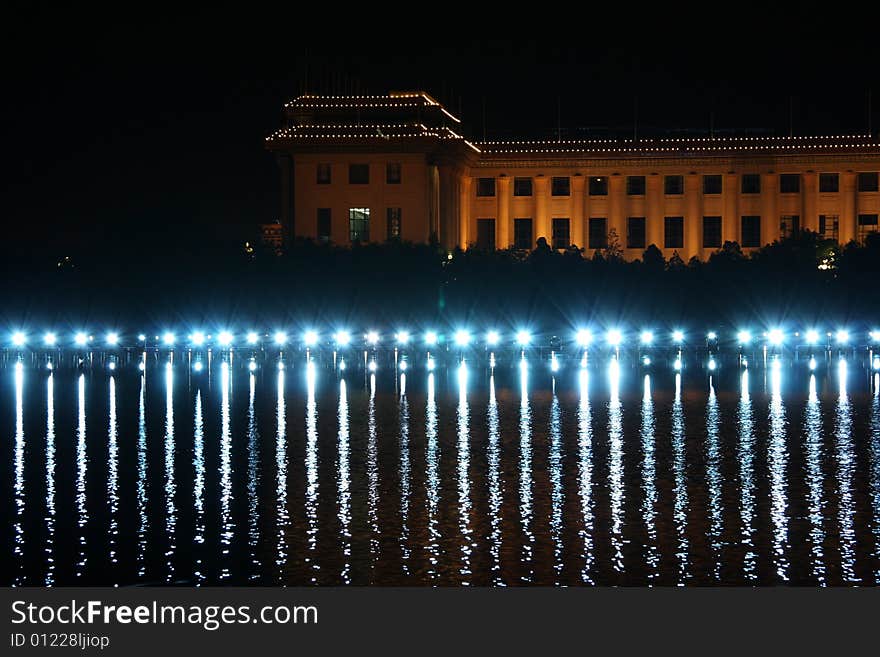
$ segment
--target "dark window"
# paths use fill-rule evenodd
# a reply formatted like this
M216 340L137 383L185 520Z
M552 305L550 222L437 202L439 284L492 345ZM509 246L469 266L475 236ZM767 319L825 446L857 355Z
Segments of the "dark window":
M551 184L551 196L570 196L570 181L569 177L552 177Z
M627 222L627 248L636 249L644 249L646 245L646 228L645 217L628 217Z
M369 242L369 234L370 212L370 208L349 208L350 240L352 243L361 242Z
M401 163L388 163L386 166L386 184L401 184Z
M387 232L386 236L388 241L395 240L399 240L401 237L402 223L402 209L398 207L394 208L387 208Z
M741 220L742 226L741 246L746 248L761 247L761 216L742 216Z
M516 177L514 180L514 196L532 196L533 193L532 188L532 178L526 177Z
M722 175L703 175L703 194L707 195L722 194Z
M532 218L514 218L514 248L521 250L531 250L533 246L532 231Z
M603 249L607 247L607 218L589 218L589 227L588 244L590 249Z
M720 248L722 239L722 216L703 216L703 248Z
M369 184L369 164L349 164L349 184Z
M780 193L799 193L800 189L800 174L782 174L779 176L780 188Z
M495 197L495 178L478 178L477 183L476 195L479 197Z
M552 218L552 245L554 249L566 249L570 244L570 237L569 218Z
M799 216L795 215L782 215L780 222L780 238L786 238L791 237L799 231Z
M819 178L819 191L822 193L835 193L839 191L839 174L835 173L820 173Z
M317 208L317 239L319 242L326 243L331 240L331 208Z
M679 216L675 217L665 217L664 234L664 244L665 248L683 248L683 237L684 233L683 226L683 217Z
M878 179L878 172L862 172L858 174L857 185L857 190L860 192L876 192L880 189Z
M331 164L317 164L317 178L316 180L317 184L331 184Z
M664 179L664 193L667 195L680 195L684 193L684 178L680 175L667 175Z
M857 222L858 224L858 233L857 237L858 241L863 243L869 234L878 232L878 214L859 214Z
M839 239L839 215L819 215L819 233L823 238L838 241Z
M626 184L627 186L627 195L645 195L645 176L627 176Z
M608 177L598 177L594 176L589 178L589 196L607 196L608 192Z
M477 220L477 248L484 250L490 250L495 248L495 218L481 218Z
M761 190L761 179L760 174L743 174L741 178L741 194L759 194Z

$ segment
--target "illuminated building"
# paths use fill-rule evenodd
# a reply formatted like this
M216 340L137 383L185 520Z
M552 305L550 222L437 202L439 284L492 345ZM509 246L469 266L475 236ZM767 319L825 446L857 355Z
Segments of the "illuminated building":
M684 260L707 257L727 242L736 242L747 252L799 230L811 230L842 244L877 231L880 212L880 138L869 135L806 137L733 137L469 142L458 119L425 92L392 93L386 96L301 96L285 106L286 125L267 138L267 148L277 155L281 171L281 216L286 238L305 238L342 245L400 239L413 242L436 240L446 248L532 249L541 237L553 248L582 247L588 254L607 247L611 234L628 260L640 257L647 246L655 244L668 259L675 252Z

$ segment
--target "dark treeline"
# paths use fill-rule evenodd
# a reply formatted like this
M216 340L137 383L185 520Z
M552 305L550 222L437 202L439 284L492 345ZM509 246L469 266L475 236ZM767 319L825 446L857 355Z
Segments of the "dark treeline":
M683 262L676 254L667 262L653 244L634 262L625 262L615 241L606 249L589 254L574 248L554 253L543 241L531 253L471 250L448 253L437 246L401 243L373 244L342 248L299 240L280 256L268 251L248 252L241 243L205 243L197 250L173 240L105 243L64 256L6 260L3 308L8 325L56 328L115 325L123 329L231 325L235 328L316 325L392 328L402 323L416 330L424 326L493 325L505 330L524 325L558 331L582 323L689 327L789 324L800 328L807 324L869 323L877 320L880 265L880 236L871 236L864 245L835 246L806 231L745 256L736 243L727 243L705 262Z

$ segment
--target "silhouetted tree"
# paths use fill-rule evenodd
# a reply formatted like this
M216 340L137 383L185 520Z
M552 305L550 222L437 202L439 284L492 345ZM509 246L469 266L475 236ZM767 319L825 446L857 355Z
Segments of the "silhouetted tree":
M652 243L645 250L642 257L643 262L646 270L652 272L660 272L664 270L666 265L666 262L661 251L656 245Z
M616 229L613 228L608 231L607 238L607 242L603 254L606 261L618 261L623 259L623 250L619 236Z

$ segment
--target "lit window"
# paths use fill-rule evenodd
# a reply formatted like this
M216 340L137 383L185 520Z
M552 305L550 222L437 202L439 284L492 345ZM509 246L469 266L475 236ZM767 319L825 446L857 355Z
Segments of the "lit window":
M398 240L401 238L401 221L402 209L398 207L396 208L387 208L387 241Z
M825 239L837 241L839 240L839 215L819 215L819 234Z
M369 242L369 234L370 212L370 208L349 208L350 242L355 243L361 242L364 243Z

